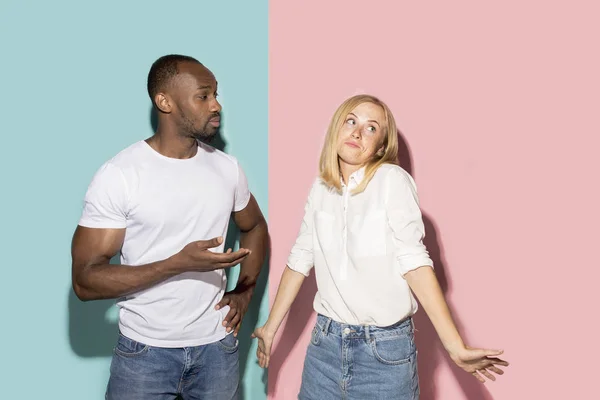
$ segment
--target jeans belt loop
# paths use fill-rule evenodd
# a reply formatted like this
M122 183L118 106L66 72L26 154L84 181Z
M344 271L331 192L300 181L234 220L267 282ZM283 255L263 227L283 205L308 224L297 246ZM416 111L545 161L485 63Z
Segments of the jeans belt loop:
M326 335L328 334L331 321L332 321L332 319L328 317L326 322L323 327L323 334Z

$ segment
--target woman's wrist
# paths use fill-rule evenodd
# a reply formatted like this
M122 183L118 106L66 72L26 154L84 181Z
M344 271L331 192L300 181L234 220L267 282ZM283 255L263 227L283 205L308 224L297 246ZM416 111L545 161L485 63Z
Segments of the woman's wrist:
M275 323L274 325L271 321L267 320L267 321L263 327L263 328L265 332L266 333L273 336L277 333L278 327Z
M443 343L445 350L447 351L451 358L454 358L459 354L465 349L465 345L462 339L458 338L448 343Z

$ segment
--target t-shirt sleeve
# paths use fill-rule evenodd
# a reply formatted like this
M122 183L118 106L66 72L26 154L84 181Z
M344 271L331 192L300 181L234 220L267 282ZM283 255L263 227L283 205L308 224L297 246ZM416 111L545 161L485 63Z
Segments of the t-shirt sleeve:
M95 174L85 194L83 210L79 223L83 227L114 229L126 228L128 195L126 182L122 171L117 167L110 163L105 163Z
M234 207L234 213L242 210L248 205L251 195L248 185L247 177L238 162L237 164L238 172L237 183L235 192Z

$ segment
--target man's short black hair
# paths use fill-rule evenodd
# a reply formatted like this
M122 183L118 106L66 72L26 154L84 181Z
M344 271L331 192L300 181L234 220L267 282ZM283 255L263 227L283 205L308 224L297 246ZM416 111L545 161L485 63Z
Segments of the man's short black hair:
M147 85L148 93L154 105L154 98L157 93L164 89L166 85L178 72L178 64L182 62L194 62L202 65L199 61L192 57L178 54L173 54L169 55L166 55L159 58L152 64L148 76Z

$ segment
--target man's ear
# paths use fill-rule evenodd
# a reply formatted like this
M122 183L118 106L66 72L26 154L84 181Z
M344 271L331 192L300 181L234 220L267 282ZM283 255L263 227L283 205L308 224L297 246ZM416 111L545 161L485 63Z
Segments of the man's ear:
M165 93L160 92L156 94L154 98L156 106L159 110L160 111L164 113L171 113L172 109L171 100Z

